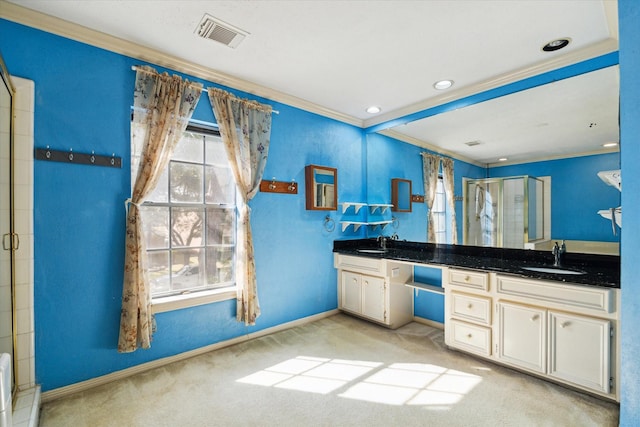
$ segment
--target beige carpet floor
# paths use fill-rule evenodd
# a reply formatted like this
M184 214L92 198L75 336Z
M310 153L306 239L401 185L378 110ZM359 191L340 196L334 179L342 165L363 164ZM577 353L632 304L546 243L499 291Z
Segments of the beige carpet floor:
M44 404L40 416L40 427L119 426L401 426L618 426L619 405L584 394L448 349L444 345L442 331L415 322L393 331L341 314L198 356Z

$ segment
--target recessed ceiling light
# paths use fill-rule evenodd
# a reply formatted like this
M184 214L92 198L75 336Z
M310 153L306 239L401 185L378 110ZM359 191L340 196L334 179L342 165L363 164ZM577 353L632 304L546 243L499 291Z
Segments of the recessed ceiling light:
M381 108L377 106L371 106L366 109L366 111L367 113L374 114L381 112Z
M609 142L611 143L606 143L601 146L605 147L614 147L618 145L618 143L616 142Z
M433 87L438 90L444 90L450 88L453 84L454 82L451 80L442 80L435 83L434 83Z
M503 162L508 160L508 158L504 157L500 158L499 157L498 161Z
M571 39L569 38L562 38L554 40L553 40L544 45L542 48L543 51L548 52L555 51L561 49L565 47L570 43Z

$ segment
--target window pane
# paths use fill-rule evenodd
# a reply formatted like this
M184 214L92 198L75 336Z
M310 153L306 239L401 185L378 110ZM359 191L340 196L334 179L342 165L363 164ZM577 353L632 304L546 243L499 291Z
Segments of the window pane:
M160 177L156 186L152 191L148 197L146 201L152 202L156 202L160 203L168 201L168 173L166 169Z
M434 212L441 212L444 210L444 206L442 194L439 194L437 192L434 201L433 208L432 208Z
M184 161L188 162L203 163L203 157L204 153L203 149L204 137L202 134L197 134L189 132L185 132L175 148L172 156L172 160Z
M235 286L234 266L236 246L236 187L232 172L220 137L187 132L177 146L166 170L142 209L144 232L149 263L148 273L151 284L151 295L155 298L200 291L220 287Z
M235 281L234 274L233 264L234 262L234 248L224 247L206 248L207 264L207 283L212 285L219 284L228 284Z
M171 201L181 203L202 203L203 199L202 190L202 166L176 162L170 162L171 184Z
M216 165L222 167L228 168L229 164L225 148L222 142L220 137L207 137L207 142L205 145L205 163L209 165Z
M169 258L169 251L154 251L147 253L148 257L148 272L152 295L170 292L170 271L169 267L170 263Z
M207 208L206 212L207 218L207 237L206 245L215 245L224 244L231 245L235 244L235 228L236 213L234 208Z
M169 207L160 207L142 206L140 210L141 212L143 228L147 249L160 249L169 248Z
M185 249L181 250L174 250L172 264L171 291L183 291L190 288L200 287L204 286L204 279L202 257L203 253L202 249Z
M200 208L185 208L175 207L171 209L171 220L172 224L171 229L171 241L173 247L203 246L202 235L202 227L204 216L204 209Z
M206 193L205 202L215 204L235 204L235 181L232 175L231 169L212 166L206 166L206 175L205 188Z

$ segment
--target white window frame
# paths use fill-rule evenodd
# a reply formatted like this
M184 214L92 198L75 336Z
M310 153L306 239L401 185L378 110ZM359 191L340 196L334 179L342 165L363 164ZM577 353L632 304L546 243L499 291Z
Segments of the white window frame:
M237 287L234 281L233 285L217 287L212 289L200 290L183 294L152 296L152 308L154 313L164 312L222 301L226 300L235 299L237 295ZM199 125L190 124L187 128L187 132L201 134L207 137L220 138L219 130L211 126ZM170 206L178 207L186 205L182 203L172 203L168 201L160 203L154 202L144 202L143 206ZM208 205L217 207L221 205L203 203L194 204L194 206L202 206L205 210ZM235 237L235 249L237 252L237 221L234 229ZM206 232L204 223L202 234L204 236ZM225 205L225 207L236 207L237 210L237 205ZM171 161L166 167L171 168ZM155 251L151 248L147 253ZM234 267L235 269L235 262L233 262Z

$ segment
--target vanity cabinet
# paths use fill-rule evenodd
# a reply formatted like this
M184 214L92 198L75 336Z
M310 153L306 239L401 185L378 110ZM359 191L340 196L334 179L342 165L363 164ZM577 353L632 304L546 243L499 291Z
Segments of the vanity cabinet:
M492 332L491 328L492 318L492 299L486 292L489 286L489 281L487 273L456 269L448 269L443 276L447 276L445 291L445 341L453 347L484 356L491 356Z
M618 350L619 342L616 332L619 324L620 291L616 289L525 278L503 274L449 268L445 283L445 342L449 347L483 356L496 362L612 399L619 400L619 388L616 380L619 376Z
M613 329L609 320L574 315L550 311L548 315L549 323L549 365L548 374L555 378L577 384L606 393L610 391L611 374L610 367L611 343Z
M343 271L341 275L341 280L342 286L341 293L342 309L384 323L387 317L385 300L386 298L386 286L384 278L358 274L350 271Z
M498 333L497 358L504 362L542 373L546 372L547 347L546 342L546 311L538 308L503 302L498 302L499 329Z
M341 311L364 318L394 329L413 321L413 297L411 288L404 286L411 274L411 269L409 265L381 259L334 254L334 266L338 272L338 307Z

